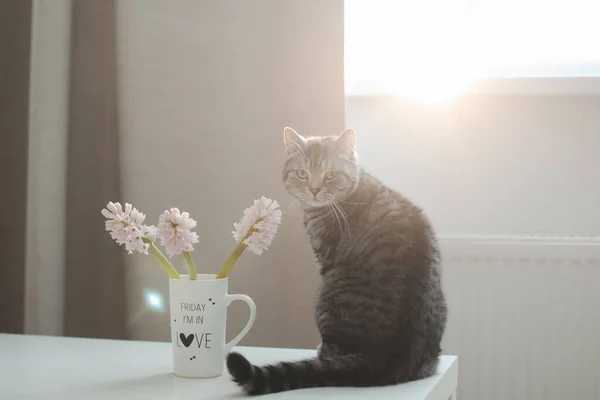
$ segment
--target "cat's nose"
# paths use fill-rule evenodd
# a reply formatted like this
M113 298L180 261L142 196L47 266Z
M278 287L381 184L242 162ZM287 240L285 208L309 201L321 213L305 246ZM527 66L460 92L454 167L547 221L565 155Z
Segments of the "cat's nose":
M319 193L320 189L321 188L310 188L310 190L313 194L315 196Z

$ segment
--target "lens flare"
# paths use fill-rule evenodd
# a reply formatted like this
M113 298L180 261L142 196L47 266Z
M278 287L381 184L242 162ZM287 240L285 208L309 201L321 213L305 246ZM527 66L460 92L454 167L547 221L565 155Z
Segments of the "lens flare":
M158 291L154 289L146 288L144 291L144 296L146 307L150 310L157 312L163 312L165 311L163 295Z

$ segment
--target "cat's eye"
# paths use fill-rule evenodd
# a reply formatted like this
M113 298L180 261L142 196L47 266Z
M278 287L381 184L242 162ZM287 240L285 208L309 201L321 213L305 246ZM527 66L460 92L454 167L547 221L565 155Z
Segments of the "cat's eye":
M337 177L338 173L337 171L327 171L325 175L326 179L331 180L335 179Z
M299 170L295 173L297 173L298 178L303 179L307 179L308 175L308 172L305 170Z

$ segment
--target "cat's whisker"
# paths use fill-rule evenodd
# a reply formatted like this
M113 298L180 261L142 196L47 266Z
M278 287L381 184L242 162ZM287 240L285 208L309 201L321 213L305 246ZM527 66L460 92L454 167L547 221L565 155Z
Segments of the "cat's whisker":
M330 207L328 203L325 203L325 207L327 211L327 215L330 220L331 220L331 225L333 230L333 216L332 216L330 211Z
M338 215L337 211L333 202L328 202L328 203L336 218L337 219L340 230L340 232L343 232L343 229L341 221Z
M327 210L329 218L330 216L331 224L331 228L333 231L334 226L334 222L332 209L328 202L324 204L326 205Z
M337 202L345 203L346 204L361 205L368 204L366 203L362 203L350 202L338 199L334 200Z
M326 203L324 204L327 206L327 210L329 214L329 219L331 219L331 229L332 231L335 224L335 220L332 218L334 218L333 209L330 204Z
M345 222L346 229L348 233L349 237L350 235L350 230L349 221L346 213L336 200L335 201L334 199L332 204L340 213Z
M349 223L347 217L347 216L344 211L340 206L339 204L335 202L335 200L331 202L332 206L341 217L342 221L343 219L345 229L348 234L350 233Z

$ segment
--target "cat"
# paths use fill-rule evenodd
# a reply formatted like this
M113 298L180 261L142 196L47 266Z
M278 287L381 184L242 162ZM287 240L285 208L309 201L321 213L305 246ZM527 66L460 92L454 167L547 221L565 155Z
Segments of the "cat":
M338 135L319 137L302 136L290 128L284 128L284 141L289 156L282 170L285 189L303 206L305 226L322 275L315 311L316 321L321 339L316 358L256 367L238 352L228 354L226 365L232 378L248 395L263 394L310 387L341 386L359 387L392 385L428 377L436 373L447 316L447 306L441 282L440 253L433 228L421 209L368 173L359 165L355 145L355 133L350 128Z

